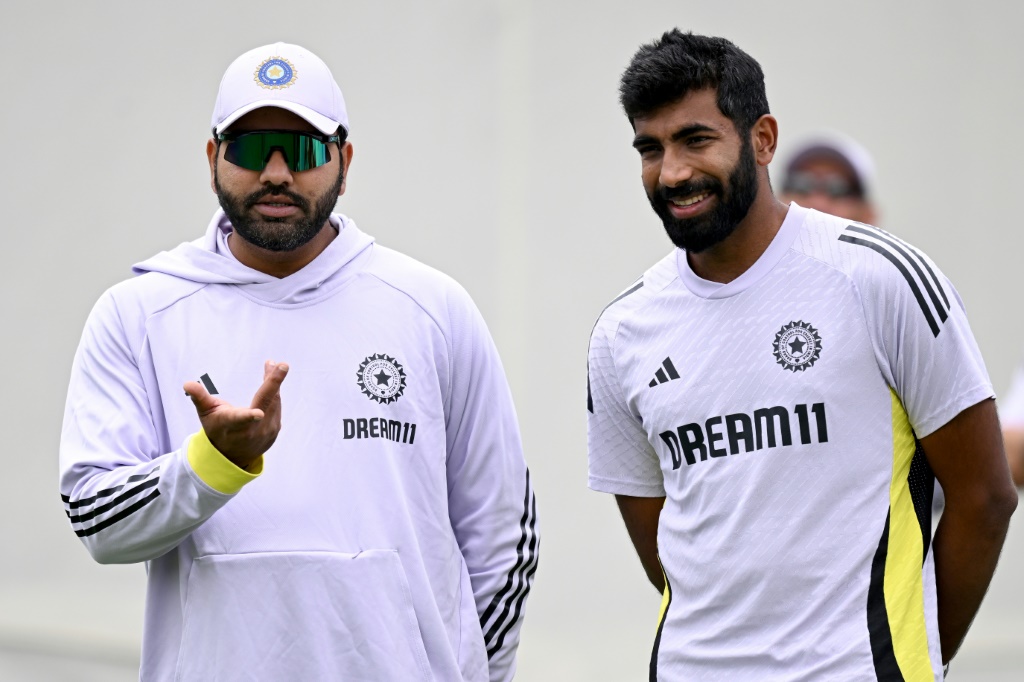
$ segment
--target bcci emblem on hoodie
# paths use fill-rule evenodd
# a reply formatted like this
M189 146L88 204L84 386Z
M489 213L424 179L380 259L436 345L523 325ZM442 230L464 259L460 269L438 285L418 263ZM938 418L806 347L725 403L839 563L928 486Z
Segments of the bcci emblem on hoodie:
M406 375L402 366L396 359L383 354L375 354L366 358L359 366L357 373L357 383L363 394L372 400L382 404L388 404L396 401L403 393L406 386Z

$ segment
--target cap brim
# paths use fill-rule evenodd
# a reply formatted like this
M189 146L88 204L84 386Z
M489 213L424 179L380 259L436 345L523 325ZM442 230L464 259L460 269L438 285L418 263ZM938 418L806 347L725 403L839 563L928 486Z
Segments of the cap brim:
M300 104L281 100L269 99L250 103L234 111L218 124L214 131L216 133L222 133L232 124L246 114L257 109L267 107L274 107L284 109L293 113L304 119L322 133L326 135L334 134L339 126L347 128L344 122L338 122Z

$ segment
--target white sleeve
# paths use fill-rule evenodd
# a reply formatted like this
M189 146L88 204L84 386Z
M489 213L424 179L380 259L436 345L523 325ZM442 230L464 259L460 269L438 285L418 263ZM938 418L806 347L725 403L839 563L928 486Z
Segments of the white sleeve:
M968 322L964 306L952 284L925 255L913 247L884 232L877 231L875 236L863 232L858 238L872 243L877 256L871 256L867 263L872 272L862 291L869 330L874 338L876 356L889 384L900 398L918 438L925 437L947 423L963 410L994 395L984 362Z
M150 397L128 340L113 296L108 292L99 300L89 317L73 363L60 446L60 491L66 513L77 536L81 539L94 559L102 563L131 563L149 560L166 553L228 501L234 495L214 489L197 474L188 460L216 455L223 463L211 460L214 467L227 464L238 472L237 481L246 481L253 477L231 464L210 447L200 452L200 440L208 444L208 439L191 437L181 444L163 444L154 423Z
M618 378L614 354L615 320L606 312L599 320L592 333L588 361L588 437L589 487L597 491L641 497L665 497L663 477L658 456L650 444L639 416L632 412L624 397L623 387Z
M450 339L451 344L449 397L446 403L447 471L450 521L469 573L488 658L491 682L506 682L513 678L526 601L537 569L539 552L539 530L535 497L523 453L513 401L497 351L484 322L468 295L461 290L449 301Z

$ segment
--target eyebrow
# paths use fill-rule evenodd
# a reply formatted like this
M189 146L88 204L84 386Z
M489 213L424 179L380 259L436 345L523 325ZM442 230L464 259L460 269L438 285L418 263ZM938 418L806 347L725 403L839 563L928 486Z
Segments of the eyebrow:
M679 129L671 135L670 141L675 142L686 138L694 134L704 132L710 132L717 133L718 131L714 128L705 124L695 123L683 127ZM648 144L656 144L661 141L652 136L644 135L637 135L634 139L632 145L635 148Z

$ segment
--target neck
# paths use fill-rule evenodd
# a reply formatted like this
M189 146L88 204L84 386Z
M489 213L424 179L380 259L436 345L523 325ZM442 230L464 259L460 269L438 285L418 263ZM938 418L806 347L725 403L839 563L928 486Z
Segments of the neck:
M789 207L776 198L769 187L765 183L744 219L733 232L722 242L699 253L687 253L688 262L693 272L702 279L720 283L728 283L741 275L755 263L768 247L781 227Z
M228 246L235 258L248 267L278 278L284 278L300 270L321 254L339 233L328 220L314 238L299 248L289 251L271 251L257 246L238 236L233 232L228 235Z

